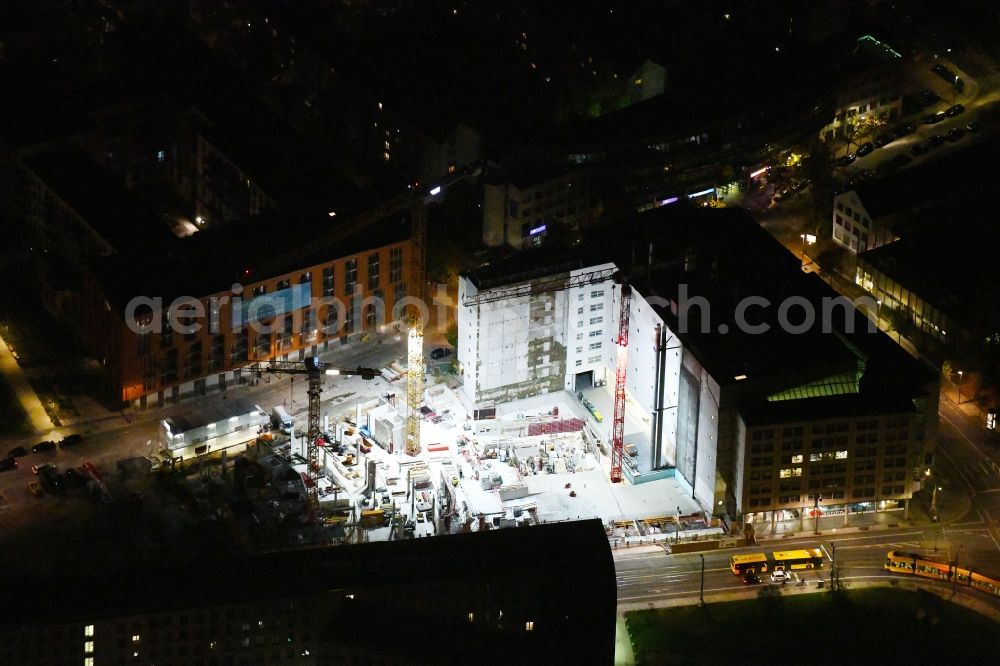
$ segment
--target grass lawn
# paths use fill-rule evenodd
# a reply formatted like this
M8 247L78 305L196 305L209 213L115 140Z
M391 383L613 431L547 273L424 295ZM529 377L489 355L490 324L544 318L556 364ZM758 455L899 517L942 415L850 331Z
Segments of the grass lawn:
M0 376L0 437L19 437L31 434L33 432L31 424L16 395L4 378Z
M986 658L1000 659L1000 626L974 612L929 594L889 588L871 588L834 594L824 593L789 596L765 596L745 601L710 603L705 607L689 606L630 612L625 617L634 645L637 664L807 664L816 663L871 664L916 664L986 663Z

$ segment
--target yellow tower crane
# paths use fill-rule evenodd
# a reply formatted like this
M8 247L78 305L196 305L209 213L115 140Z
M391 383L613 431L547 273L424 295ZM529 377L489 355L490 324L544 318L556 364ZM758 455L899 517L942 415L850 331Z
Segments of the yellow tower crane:
M421 453L420 430L420 422L421 418L420 409L422 401L424 380L423 365L423 334L421 322L417 319L412 322L408 335L407 395L406 438L405 451L408 456L416 456Z

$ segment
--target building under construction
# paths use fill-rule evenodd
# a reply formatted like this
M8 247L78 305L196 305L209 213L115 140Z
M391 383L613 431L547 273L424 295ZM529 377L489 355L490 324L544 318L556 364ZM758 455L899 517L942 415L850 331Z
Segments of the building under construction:
M625 481L639 484L673 475L706 513L730 519L748 513L813 507L822 492L823 505L904 507L931 460L937 396L935 379L870 323L863 310L848 304L823 317L825 301L837 297L817 275L802 273L798 259L740 211L663 207L605 232L597 231L579 247L528 251L470 272L460 277L457 354L465 398L477 409L562 391L572 392L590 414L591 426L600 433L609 476L614 482L619 464ZM851 458L860 455L854 430L897 426L906 423L904 457L856 469ZM813 308L816 318L807 325L781 305L792 301ZM741 308L748 297L764 298L770 307ZM774 447L788 429L788 454ZM841 439L817 436L828 431L843 432Z

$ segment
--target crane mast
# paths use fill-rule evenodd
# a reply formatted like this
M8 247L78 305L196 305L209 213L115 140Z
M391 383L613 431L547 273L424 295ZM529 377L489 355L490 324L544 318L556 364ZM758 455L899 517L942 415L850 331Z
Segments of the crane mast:
M618 334L616 341L616 381L615 386L610 479L612 483L620 483L623 479L622 475L624 444L624 429L626 386L629 317L631 294L631 289L627 282L622 282Z
M318 481L323 476L319 458L319 448L318 443L323 433L320 425L322 381L324 376L337 375L357 375L366 380L370 380L380 373L377 369L362 367L347 369L325 367L318 358L309 357L303 363L272 361L265 367L257 370L258 376L264 371L274 374L308 375L308 412L306 442L307 473L309 480L307 487L307 497L311 511L318 509Z
M405 453L410 456L417 456L421 453L420 430L420 408L422 400L424 379L423 372L423 336L421 323L417 319L412 325L408 334L407 399L406 436Z

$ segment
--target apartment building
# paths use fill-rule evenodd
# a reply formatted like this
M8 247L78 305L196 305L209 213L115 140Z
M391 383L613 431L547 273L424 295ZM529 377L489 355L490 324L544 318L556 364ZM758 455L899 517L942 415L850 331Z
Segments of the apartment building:
M387 222L317 248L293 267L281 262L282 251L315 242L317 224L296 224L287 219L264 216L238 225L214 227L184 239L176 239L172 251L150 246L142 253L110 256L96 266L84 289L84 340L107 373L109 394L115 402L143 407L247 381L246 369L249 364L273 359L301 360L361 332L372 332L402 317L395 307L413 288L416 268L409 219ZM178 317L175 323L198 326L186 333L171 325L169 308L179 298L188 298L202 317ZM284 225L278 238L273 231L277 224Z
M851 52L844 60L844 75L836 87L836 100L833 119L820 130L820 138L827 143L836 140L846 141L854 138L857 124L867 118L876 118L886 124L894 122L901 115L904 78L904 62L900 53L887 44L870 35L865 35L857 39Z
M583 171L574 169L567 171L559 170L512 179L497 177L487 181L484 187L483 206L483 243L493 248L505 244L517 249L540 245L556 226L577 230L595 216L596 208L591 198L588 175Z

